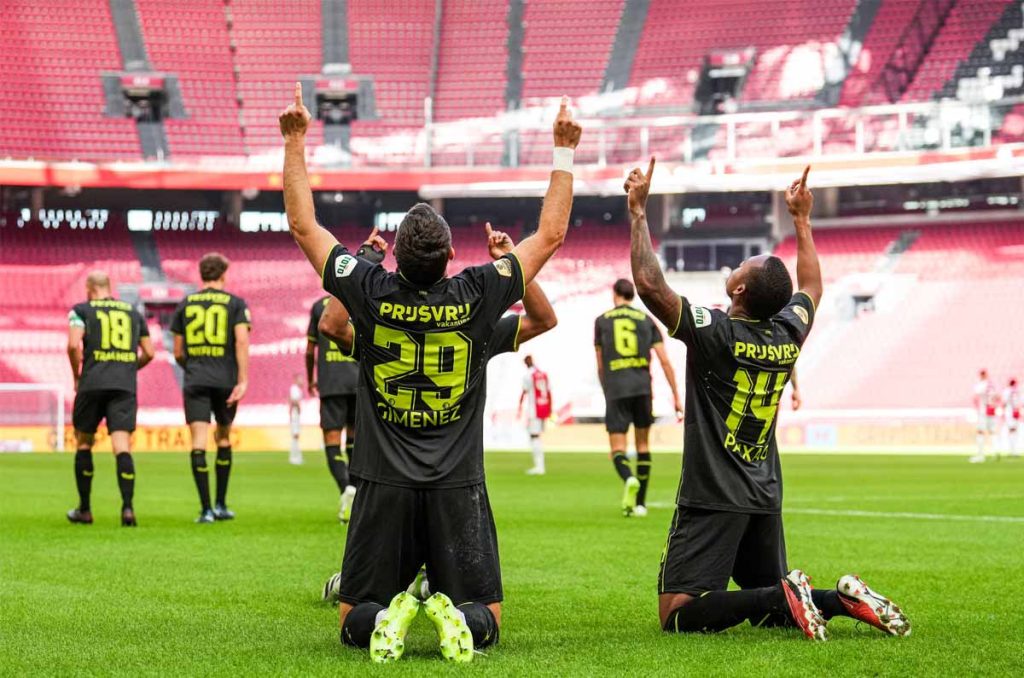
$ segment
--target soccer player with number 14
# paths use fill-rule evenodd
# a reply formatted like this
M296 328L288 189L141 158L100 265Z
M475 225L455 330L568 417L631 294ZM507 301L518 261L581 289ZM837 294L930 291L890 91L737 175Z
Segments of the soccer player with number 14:
M755 626L797 626L809 639L827 640L827 620L837 616L849 616L898 637L910 634L910 622L895 603L868 588L857 575L841 576L834 590L812 589L809 578L800 570L788 571L781 515L782 477L775 435L777 406L812 324L823 286L809 219L814 199L806 184L809 166L784 194L796 230L798 291L793 295L791 276L781 260L771 255L758 255L743 262L728 278L725 289L732 303L728 312L695 306L668 287L655 255L646 219L646 203L655 163L652 157L646 173L634 168L625 183L631 222L631 264L635 285L646 306L687 346L683 471L675 511L659 575L659 614L663 630L677 632L717 632L748 620ZM740 586L738 591L726 590L730 578Z

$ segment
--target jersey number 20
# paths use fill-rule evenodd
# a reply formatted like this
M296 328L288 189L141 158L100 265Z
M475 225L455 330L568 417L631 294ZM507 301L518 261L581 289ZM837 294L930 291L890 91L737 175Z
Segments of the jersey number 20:
M206 307L199 305L190 305L185 307L185 314L188 321L186 328L186 342L190 345L225 345L227 341L227 310L225 306L217 305Z

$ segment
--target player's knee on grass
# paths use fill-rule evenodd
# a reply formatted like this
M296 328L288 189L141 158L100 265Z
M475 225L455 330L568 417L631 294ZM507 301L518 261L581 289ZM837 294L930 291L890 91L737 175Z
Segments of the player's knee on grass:
M500 629L498 621L490 606L474 602L468 602L457 606L458 610L464 615L468 627L472 635L475 649L480 649L497 643L499 639L499 633Z
M383 605L369 602L359 604L349 609L341 624L340 639L342 644L362 648L369 647L371 635L376 625L378 615L386 609Z

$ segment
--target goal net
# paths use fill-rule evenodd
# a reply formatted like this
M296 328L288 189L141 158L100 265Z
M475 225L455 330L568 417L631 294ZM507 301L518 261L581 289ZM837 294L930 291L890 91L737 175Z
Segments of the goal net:
M65 401L64 387L54 384L18 383L0 383L0 452L64 451Z

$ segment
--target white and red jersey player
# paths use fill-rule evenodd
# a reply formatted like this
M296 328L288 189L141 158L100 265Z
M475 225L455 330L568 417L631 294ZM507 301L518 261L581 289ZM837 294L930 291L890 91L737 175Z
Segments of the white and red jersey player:
M979 378L974 387L973 399L977 420L976 444L977 448L976 454L968 460L972 463L985 462L986 448L986 441L995 430L997 403L997 396L995 388L989 378L987 370L983 369L979 373Z
M533 475L542 475L545 471L544 455L540 437L544 429L544 422L551 416L552 406L550 386L547 374L538 368L534 363L532 357L528 355L524 359L527 370L523 378L522 389L519 404L520 417L525 411L527 422L527 430L531 439L531 447L534 465L527 473Z
M998 400L995 387L988 376L987 370L980 370L979 379L974 388L974 404L978 420L977 428L979 433L992 433L994 428Z
M1011 378L1003 391L1001 400L1003 408L1003 433L1005 446L1014 457L1018 454L1018 432L1020 428L1020 422L1022 411L1022 402L1016 378Z

